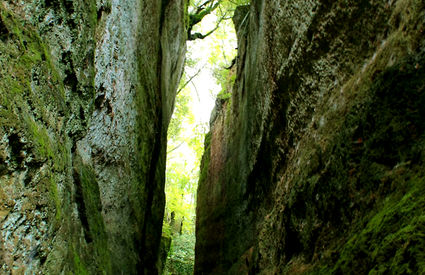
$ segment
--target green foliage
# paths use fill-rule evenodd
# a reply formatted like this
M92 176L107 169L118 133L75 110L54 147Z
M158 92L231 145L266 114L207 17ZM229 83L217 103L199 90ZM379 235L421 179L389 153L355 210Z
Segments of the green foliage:
M164 274L188 275L193 274L194 253L195 239L194 234L181 234L183 235L176 236L173 240L169 256L167 260L166 266L166 270Z
M237 52L237 46L236 33L233 24L230 20L225 20L220 23L219 28L212 34L208 42L209 52L208 63L212 71L217 84L221 86L221 90L218 95L218 98L223 99L231 98L231 89L237 75L231 71L235 68L234 65ZM227 12L221 11L221 13L227 13L232 14L234 9L236 6L233 4L223 9L227 9ZM218 18L225 15L214 15Z
M203 125L199 125L195 120L192 108L193 102L190 91L188 87L182 87L176 99L175 110L170 125L168 136L167 169L166 170L166 207L163 228L163 236L172 238L172 246L170 250L167 262L165 274L191 274L193 269L194 259L194 248L195 238L194 234L195 220L195 202L200 160L203 150L202 141L205 131ZM187 80L185 74L181 82L183 86Z
M172 231L170 224L166 222L163 223L162 232L162 236L165 237L170 237L172 236L172 232L171 229Z
M178 163L174 163L167 168L167 179L166 194L167 194L166 211L168 224L171 220L171 213L174 212L175 216L175 221L179 221L183 220L183 232L193 233L194 229L195 206L194 201L197 179L197 175L188 169L187 165Z
M183 231L189 233L194 233L195 207L195 201L200 161L203 151L203 146L202 141L204 137L205 127L198 124L195 120L192 108L194 104L188 87L182 88L176 99L175 109L170 124L168 134L167 166L166 175L166 185L165 190L167 198L166 203L166 215L164 224L170 223L171 217L171 213L174 212L175 220L184 220L183 225ZM182 85L187 81L185 74L181 80Z
M175 103L175 109L169 126L168 135L167 165L166 176L166 207L164 219L163 236L171 236L172 244L167 261L165 274L193 274L195 235L194 234L195 220L195 202L198 179L200 175L200 161L203 154L205 134L207 130L206 125L197 123L193 113L194 99L193 101L194 91L190 82L198 75L193 73L207 67L212 71L217 83L222 86L223 92L218 97L227 99L231 96L230 91L235 79L235 74L229 74L229 66L236 54L236 36L230 18L237 4L246 4L248 1L207 1L190 1L188 9L189 15L189 36L193 26L193 32L208 33L213 29L206 40L198 40L191 44L193 51L189 50L186 59L186 71L182 77L181 84ZM198 50L203 47L208 48L208 54L199 56ZM205 16L212 16L214 22L203 22ZM203 67L199 65L201 61L209 63ZM203 45L198 47L198 41L202 41Z
M168 130L168 140L172 142L179 141L181 138L182 124L192 124L194 121L194 117L189 108L189 104L191 100L190 95L187 90L183 89L176 98L175 107L171 121Z
M212 34L219 28L221 24L227 20L232 18L235 8L240 5L248 5L250 1L246 0L225 1L221 0L202 0L198 1L190 1L189 9L188 30L188 40L204 39ZM196 25L203 21L205 17L211 15L216 16L216 22L215 27L211 28L207 31L201 32L196 32Z
M217 82L221 85L222 89L219 93L218 92L217 98L224 100L226 100L230 98L232 94L232 89L235 82L236 77L236 73L234 71L230 71L221 69L218 69L216 75L220 75L217 78L216 76Z
M208 1L209 6L213 6L218 3L219 5L218 9L222 12L226 11L229 12L233 12L236 7L242 5L248 5L250 2L250 0L229 0L225 1L221 0L211 0L213 1ZM189 12L193 14L201 5L207 2L206 0L190 0L189 3Z

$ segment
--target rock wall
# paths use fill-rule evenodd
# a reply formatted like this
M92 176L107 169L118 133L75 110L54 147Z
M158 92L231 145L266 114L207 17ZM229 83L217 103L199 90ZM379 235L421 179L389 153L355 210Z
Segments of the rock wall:
M231 90L233 96L228 100L219 100L211 126L211 132L206 138L198 190L195 274L360 274L393 272L397 274L424 272L424 256L425 244L423 240L425 200L424 192L425 126L423 121L425 97L425 3L415 0L381 1L273 1L253 0L250 7L238 8L234 20L238 36L238 50L236 80Z
M78 1L58 0L35 0L31 1L3 1L0 5L0 248L0 273L57 274L64 273L89 274L155 274L164 205L164 186L166 133L174 102L175 92L183 69L186 35L185 16L186 4L184 0L171 1L105 0Z

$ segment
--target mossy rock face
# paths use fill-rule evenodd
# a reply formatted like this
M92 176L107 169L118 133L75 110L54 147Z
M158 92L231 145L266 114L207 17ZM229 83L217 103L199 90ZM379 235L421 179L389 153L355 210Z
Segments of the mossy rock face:
M104 27L98 36L95 65L96 74L95 81L94 111L90 115L87 134L77 142L75 154L91 167L96 179L100 204L100 208L103 218L108 250L110 254L112 273L141 274L158 274L157 263L160 247L165 197L164 191L167 129L173 108L175 95L184 64L186 35L184 14L187 1L159 1L155 0L143 1L131 0L123 2L113 2L109 14L105 7L98 25ZM88 218L87 223L90 232L91 225Z
M369 98L364 98L347 114L346 119L339 131L334 137L330 147L321 154L321 164L313 175L305 174L298 178L288 199L288 207L283 215L289 217L284 223L291 235L287 237L297 240L294 246L300 250L287 249L286 253L302 254L308 260L319 261L318 266L323 264L328 267L314 267L310 273L336 274L356 272L360 274L389 272L402 273L424 273L422 249L425 242L418 241L421 237L423 202L423 176L425 129L422 118L425 95L423 90L425 73L422 67L424 53L423 49L416 55L410 56L376 76L367 93ZM320 226L314 226L310 224L327 224L328 228L324 229ZM299 222L303 222L307 225L300 231ZM322 245L327 245L327 250L319 249Z
M158 256L165 199L164 194L165 161L167 128L173 107L175 94L184 63L186 35L186 1L132 0L120 3L107 0L52 1L48 0L20 1L6 0L0 6L0 222L3 229L0 235L0 253L5 260L1 262L0 273L17 273L76 274L157 273L156 260Z
M64 206L62 202L62 192L65 187L66 169L70 163L70 143L68 137L63 135L67 114L64 102L64 90L58 77L47 46L33 27L22 20L4 6L0 6L0 14L2 29L2 37L0 41L0 110L1 160L3 167L0 182L0 193L2 197L0 211L5 214L1 218L4 229L1 236L3 253L5 261L2 267L5 272L12 267L22 271L29 265L30 270L39 270L49 257L53 244L52 240L47 240L45 236L56 232L64 219Z
M75 259L82 258L73 247L90 250L80 236L81 224L73 204L72 151L76 137L84 133L87 122L87 113L91 110L94 87L94 40L87 37L94 37L95 25L92 14L97 14L93 1L75 1L66 7L65 2L58 1L57 5L49 6L43 1L34 1L30 3L11 1L4 1L0 7L0 137L1 172L0 185L0 208L2 228L0 248L3 260L0 269L5 272L58 274L64 272L80 273L91 268L84 267L82 260L74 270ZM67 79L77 72L82 73L74 78L79 91ZM74 39L85 43L72 43ZM67 13L66 8L74 11ZM78 27L75 23L80 24L84 27ZM71 69L70 63L76 64Z
M90 164L84 163L80 157L76 157L74 161L74 182L76 190L76 196L75 198L78 210L80 214L80 218L84 232L85 241L90 244L87 249L80 252L83 257L77 261L74 260L74 267L76 270L83 267L88 270L90 274L108 273L112 273L111 257L108 247L108 238L106 232L104 220L101 212L102 208L96 174Z
M301 1L256 1L251 6L245 27L240 25L236 82L233 88L230 111L219 113L212 124L210 149L206 150L204 174L199 183L197 210L197 243L195 273L205 274L250 272L256 274L338 274L424 273L423 218L423 176L425 133L424 115L425 91L425 43L423 38L425 6L421 1L400 0L387 3L376 1L339 1L316 3Z
M386 197L386 200L379 207L363 229L358 232L354 232L349 240L342 247L341 252L335 263L324 268L318 268L317 273L334 274L349 273L354 270L362 274L368 273L373 274L393 273L396 274L419 274L425 271L424 259L425 257L424 250L425 244L424 239L425 219L424 214L425 202L423 197L424 191L424 177L417 175L405 175L404 182L398 182L398 184L404 184L405 191ZM415 172L421 175L421 172L417 171Z

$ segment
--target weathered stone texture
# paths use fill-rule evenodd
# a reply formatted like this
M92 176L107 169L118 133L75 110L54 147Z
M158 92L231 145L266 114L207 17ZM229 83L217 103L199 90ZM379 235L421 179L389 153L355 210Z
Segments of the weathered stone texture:
M420 195L415 203L392 203L402 198L406 200L423 192L424 135L423 110L420 106L424 100L424 4L420 1L259 1L253 1L249 9L240 9L235 16L239 39L236 79L231 98L220 105L207 138L198 191L197 210L197 233L195 274L295 274L308 272L328 274L366 274L370 271L422 272L424 242L415 242L422 234L412 232L423 227L424 196ZM409 221L394 218L414 208ZM402 248L391 243L404 243L410 248Z
M165 203L164 191L166 131L174 102L175 93L182 71L185 53L185 33L183 1L173 1L163 8L160 1L127 1L123 3L113 3L111 13L106 15L104 31L99 39L96 54L96 86L95 107L87 135L78 144L77 151L83 161L83 165L93 167L99 187L102 214L108 239L108 246L115 272L135 273L137 268L143 268L147 274L153 274L161 235L162 220Z
M164 183L166 132L174 102L174 95L181 75L185 52L185 1L117 1L103 0L99 1L35 0L31 1L3 1L0 5L0 267L0 273L57 274L63 273L82 274L133 274L137 273L154 274L160 240L164 202Z

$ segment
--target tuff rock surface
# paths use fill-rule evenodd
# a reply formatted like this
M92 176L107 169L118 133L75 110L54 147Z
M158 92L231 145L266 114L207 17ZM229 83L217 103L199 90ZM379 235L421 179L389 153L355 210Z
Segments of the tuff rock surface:
M195 274L416 274L425 272L425 210L425 124L423 118L425 114L425 5L423 1L413 0L378 1L373 0L355 1L276 1L254 0L249 7L238 8L234 20L239 40L235 85L230 85L231 99L219 101L206 141L198 190Z
M174 95L181 75L184 60L186 35L185 17L186 1L90 0L43 0L21 1L10 0L0 3L0 256L0 274L156 274L164 204L164 180L166 133L174 102Z

